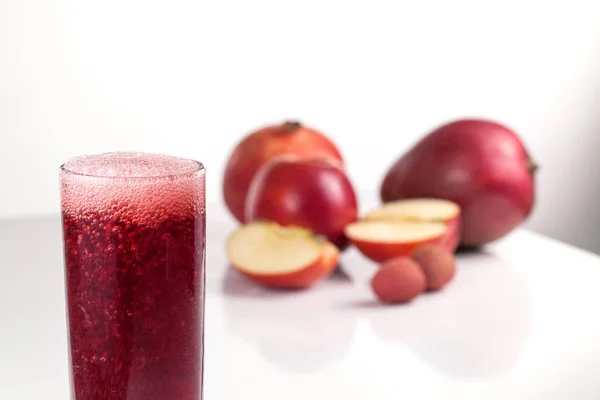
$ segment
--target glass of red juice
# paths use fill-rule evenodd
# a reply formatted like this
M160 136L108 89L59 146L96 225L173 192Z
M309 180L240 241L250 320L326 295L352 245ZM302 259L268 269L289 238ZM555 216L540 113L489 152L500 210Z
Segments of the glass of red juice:
M60 167L60 183L63 230L71 390L71 400L202 400L204 330L205 234L205 170L201 163L191 160L163 155L141 153L108 153L78 157L70 160Z

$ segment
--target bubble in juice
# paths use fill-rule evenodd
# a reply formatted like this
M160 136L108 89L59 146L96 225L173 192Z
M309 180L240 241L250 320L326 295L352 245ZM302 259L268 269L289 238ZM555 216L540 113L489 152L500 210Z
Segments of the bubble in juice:
M61 193L72 388L72 400L200 400L202 396L205 230L205 177L202 165L194 161L167 156L137 153L110 153L73 159L61 167Z

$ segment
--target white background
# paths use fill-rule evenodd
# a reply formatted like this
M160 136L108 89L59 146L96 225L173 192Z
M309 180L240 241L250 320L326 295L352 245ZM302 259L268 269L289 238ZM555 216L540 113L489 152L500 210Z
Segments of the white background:
M388 166L426 131L447 120L469 115L495 118L516 129L541 165L538 183L538 205L527 227L600 253L600 157L600 1L406 1L244 0L194 1L110 0L0 0L0 217L58 212L57 169L64 160L79 154L118 150L135 150L169 153L201 160L208 169L208 200L221 200L221 178L227 155L239 138L252 129L287 118L297 118L327 133L338 143L347 161L350 176L363 196L376 197L381 179Z

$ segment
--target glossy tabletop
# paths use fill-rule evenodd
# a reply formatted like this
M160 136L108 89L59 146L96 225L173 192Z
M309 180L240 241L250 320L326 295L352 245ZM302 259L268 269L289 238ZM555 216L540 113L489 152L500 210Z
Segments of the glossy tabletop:
M423 295L405 306L378 306L367 284L376 267L352 248L343 254L339 272L305 292L273 292L253 285L228 268L224 244L235 225L219 204L208 207L205 392L205 400L406 399L505 400L600 400L600 312L600 257L521 229L480 252L459 254L457 278L441 293ZM0 398L10 400L68 400L69 390L61 235L58 216L51 217L0 221Z

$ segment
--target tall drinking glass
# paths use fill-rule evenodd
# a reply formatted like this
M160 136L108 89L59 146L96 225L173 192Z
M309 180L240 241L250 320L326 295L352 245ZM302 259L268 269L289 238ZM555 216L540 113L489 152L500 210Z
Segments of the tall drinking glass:
M205 250L205 170L199 162L170 156L139 153L108 153L74 158L61 166L60 173L71 384L71 399L77 400L202 400Z

